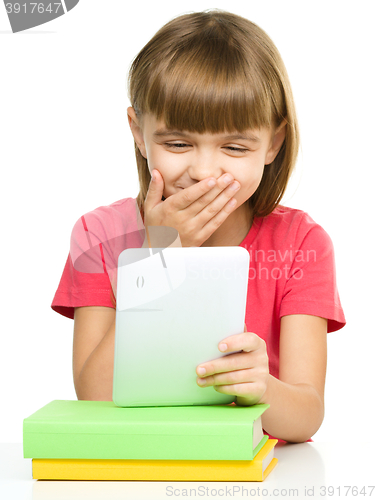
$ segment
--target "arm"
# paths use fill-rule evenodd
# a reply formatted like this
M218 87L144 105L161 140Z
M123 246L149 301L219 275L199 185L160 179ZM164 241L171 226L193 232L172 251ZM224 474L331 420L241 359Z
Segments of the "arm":
M113 368L114 364L115 320L115 309L108 307L83 307L75 308L74 319L73 362L73 376L76 393L79 400L112 401Z
M324 414L324 392L326 369L326 351L327 319L308 315L290 315L281 318L280 347L280 380L269 374L265 342L254 333L246 332L228 337L219 343L226 343L227 347L221 352L228 353L243 350L198 366L197 375L204 376L199 372L202 367L206 368L205 378L197 381L200 386L213 385L218 392L237 395L237 405L247 406L258 403L267 403L271 406L262 416L264 430L277 438L292 442L303 442L310 438L320 427Z
M324 416L324 395L327 354L327 320L319 317L306 315L290 315L281 318L280 351L280 367L279 380L269 374L266 391L259 403L270 403L270 408L265 412L262 418L265 431L272 435L291 442L304 442L317 432L322 423ZM243 404L239 400L237 404Z

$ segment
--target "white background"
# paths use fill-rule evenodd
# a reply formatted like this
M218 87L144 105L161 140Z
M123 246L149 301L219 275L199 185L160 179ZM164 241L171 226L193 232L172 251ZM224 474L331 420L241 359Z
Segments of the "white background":
M72 375L72 352L73 322L49 309L69 251L70 233L75 222L82 214L125 197L137 197L138 181L132 140L126 117L128 102L126 87L127 72L132 59L162 25L179 14L216 7L247 17L265 30L281 52L291 80L302 134L302 147L295 174L283 203L306 211L331 235L336 253L338 288L348 324L345 328L328 336L328 362L325 421L313 440L326 442L345 440L350 429L355 428L355 440L373 435L374 417L372 412L375 376L375 253L374 221L373 217L375 170L375 33L372 1L259 1L176 2L168 1L145 3L120 0L83 0L65 16L29 31L12 34L5 9L0 6L0 65L1 265L1 325L0 376L2 408L0 415L0 442L22 442L22 420L54 399L76 399Z

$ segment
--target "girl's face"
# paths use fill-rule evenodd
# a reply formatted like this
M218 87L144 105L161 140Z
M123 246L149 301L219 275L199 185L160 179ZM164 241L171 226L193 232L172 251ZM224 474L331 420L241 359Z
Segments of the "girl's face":
M238 208L253 195L260 183L264 170L274 159L283 143L285 136L285 123L274 133L269 129L250 130L240 133L236 132L215 134L207 133L202 134L178 130L167 130L163 122L156 120L155 116L148 114L143 115L141 124L135 114L133 108L128 108L128 117L133 135L142 155L147 159L150 172L155 168L160 172L164 180L164 197L166 198L208 177L218 178L227 173L240 183L240 189L234 196L237 200Z

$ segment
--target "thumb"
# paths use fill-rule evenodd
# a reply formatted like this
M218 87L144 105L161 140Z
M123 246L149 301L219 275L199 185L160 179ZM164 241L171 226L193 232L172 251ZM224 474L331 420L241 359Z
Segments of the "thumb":
M158 204L162 199L164 187L164 183L162 175L154 168L151 173L152 177L145 200L145 204L152 208Z
M247 332L247 327L245 323L244 326L244 332Z

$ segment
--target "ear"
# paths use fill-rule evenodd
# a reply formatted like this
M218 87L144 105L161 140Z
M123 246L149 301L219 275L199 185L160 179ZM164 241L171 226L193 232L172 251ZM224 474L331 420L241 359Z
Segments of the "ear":
M268 165L273 162L278 153L282 146L285 139L286 133L286 124L288 123L284 119L280 126L276 129L272 138L270 147L266 155L265 161L265 165Z
M131 131L135 141L143 157L147 159L145 144L141 125L140 120L137 116L133 107L128 107L127 112L128 120Z

